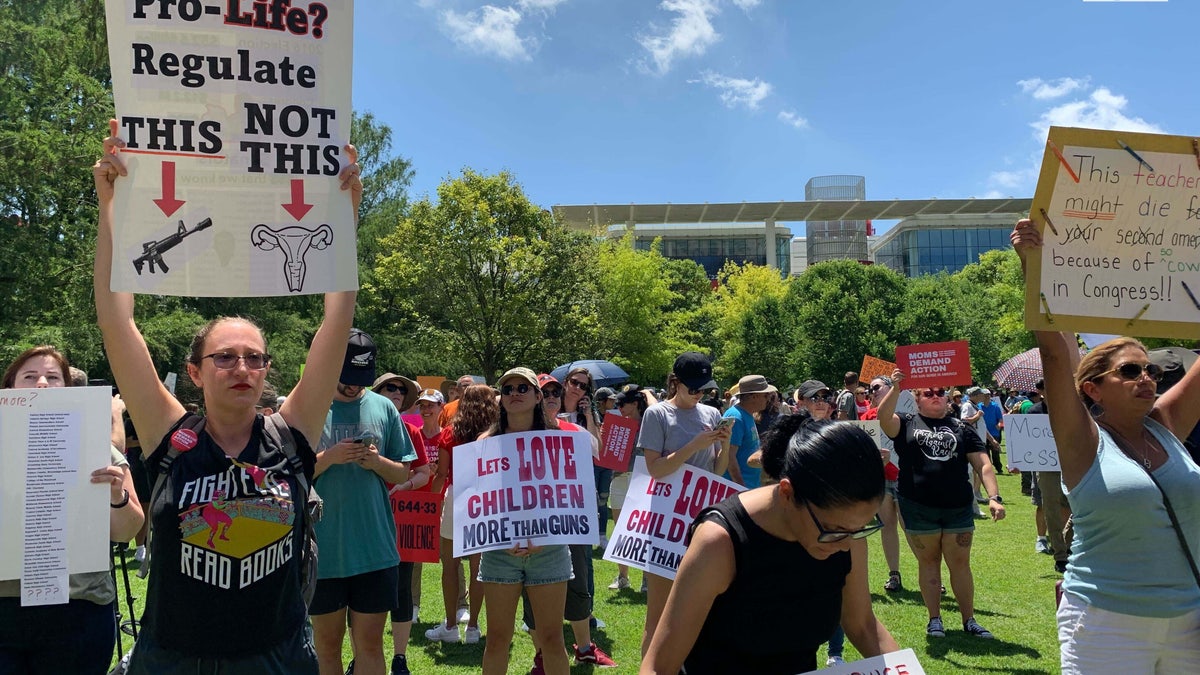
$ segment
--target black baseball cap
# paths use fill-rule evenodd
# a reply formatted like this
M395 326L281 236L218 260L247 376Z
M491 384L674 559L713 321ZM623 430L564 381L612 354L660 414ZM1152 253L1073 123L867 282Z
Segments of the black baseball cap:
M377 349L376 345L370 335L356 328L351 330L339 382L346 385L369 387L373 385L376 376L375 372Z
M691 390L717 389L718 385L712 377L712 365L708 357L701 353L691 351L682 353L675 361L672 370L677 379Z

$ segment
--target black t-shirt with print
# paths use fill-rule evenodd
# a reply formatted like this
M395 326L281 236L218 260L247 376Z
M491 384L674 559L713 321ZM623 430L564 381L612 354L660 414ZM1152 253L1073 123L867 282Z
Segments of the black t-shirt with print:
M267 651L301 630L307 611L301 595L300 573L303 536L304 500L297 509L292 497L302 490L282 449L267 445L263 431L263 416L257 416L250 441L235 460L229 458L204 430L194 448L180 453L172 465L163 493L151 508L153 530L150 574L143 627L160 646L192 656L234 657ZM161 461L185 417L175 424L145 464L152 482L157 478ZM299 458L311 484L315 455L303 435L292 429Z
M897 488L900 496L926 506L938 508L960 508L971 503L973 494L968 473L967 453L985 452L985 446L975 431L954 417L934 419L912 414L899 414L901 426L897 436L893 438L899 459L899 476Z

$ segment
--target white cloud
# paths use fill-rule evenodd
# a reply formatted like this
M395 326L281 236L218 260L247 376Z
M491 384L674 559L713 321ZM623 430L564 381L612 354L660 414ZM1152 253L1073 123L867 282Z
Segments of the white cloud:
M1088 86L1089 78L1076 79L1076 78L1063 77L1053 81L1046 81L1039 78L1034 78L1018 81L1018 85L1022 88L1023 93L1030 94L1034 99L1043 100L1058 98Z
M809 128L808 120L798 115L793 111L787 110L783 110L778 113L777 118L781 121L797 129L805 129Z
M759 105L772 91L772 85L757 78L750 80L725 76L711 71L704 71L699 82L718 90L721 101L729 108L743 106L752 110L758 109Z
M567 0L518 0L516 5L525 11L540 11L549 13L556 9L558 5L564 4Z
M732 0L733 4L744 11L748 11L760 5L762 0Z
M652 24L651 29L655 34L641 36L637 38L640 45L649 52L654 70L661 74L668 72L677 58L702 55L721 38L712 23L712 18L720 12L716 0L664 0L659 5L661 9L678 14L672 21L669 30L657 29Z
M521 13L512 7L501 8L490 5L486 5L478 10L461 13L447 9L442 15L443 24L455 42L464 47L483 54L492 55L511 61L530 59L528 41L519 36L516 29L522 18Z

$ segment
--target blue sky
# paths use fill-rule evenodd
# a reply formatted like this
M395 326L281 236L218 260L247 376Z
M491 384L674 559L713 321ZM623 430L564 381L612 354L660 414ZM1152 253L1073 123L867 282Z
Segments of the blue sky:
M637 203L802 200L805 181L816 175L844 173L866 175L868 199L1031 196L1049 124L1185 134L1200 133L1200 91L1191 72L1200 61L1194 37L1200 14L1194 0L1155 2L1064 0L822 0L355 0L354 108L371 112L393 129L394 150L414 162L413 196L435 193L437 183L467 167L488 173L509 169L538 204Z

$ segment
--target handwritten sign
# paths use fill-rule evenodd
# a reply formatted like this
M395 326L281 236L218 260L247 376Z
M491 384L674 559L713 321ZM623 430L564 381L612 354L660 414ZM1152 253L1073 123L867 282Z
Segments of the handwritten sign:
M640 425L638 421L610 411L605 415L601 431L602 442L599 455L595 462L597 466L618 471L628 471L631 464L631 460L638 435Z
M686 549L684 541L687 530L700 510L743 490L742 486L687 464L671 475L659 480L653 479L647 471L644 457L636 457L632 476L620 519L615 525L603 558L612 562L627 565L673 580Z
M8 450L0 453L0 540L7 544L0 548L0 580L21 579L21 605L59 604L68 602L68 574L102 571L109 569L109 486L90 482L91 471L110 465L111 391L110 386L9 390L0 391L0 446Z
M883 441L884 437L878 420L846 420L838 423L851 424L861 429L869 435L875 443L878 449L884 449Z
M356 236L349 193L341 191L337 176L347 161L342 147L349 141L351 121L351 69L353 2L214 0L111 0L105 4L115 107L129 175L116 181L112 289L119 291L174 295L241 296L283 295L357 289Z
M897 347L896 356L898 367L907 376L901 385L906 388L964 385L972 382L968 341L954 341Z
M402 490L394 489L388 493L397 532L397 549L403 562L432 563L439 561L440 534L440 518L443 495L426 491Z
M1022 471L1059 471L1058 452L1047 414L1016 414L1004 416L1004 425L1008 465Z
M597 508L591 452L591 436L586 432L564 432L544 431L506 434L459 446L453 452L454 556L458 557L489 550L506 549L531 541L535 545L564 544L596 544L599 536Z
M1200 168L1191 137L1051 127L1031 214L1043 235L1041 255L1030 260L1025 300L1025 325L1032 329L1194 338L1200 315Z
M859 376L859 381L863 383L868 383L876 377L883 376L890 377L896 368L896 364L882 359L867 355L863 357L863 362L860 367Z
M912 648L856 661L830 666L818 671L809 672L824 675L924 675L925 672Z

